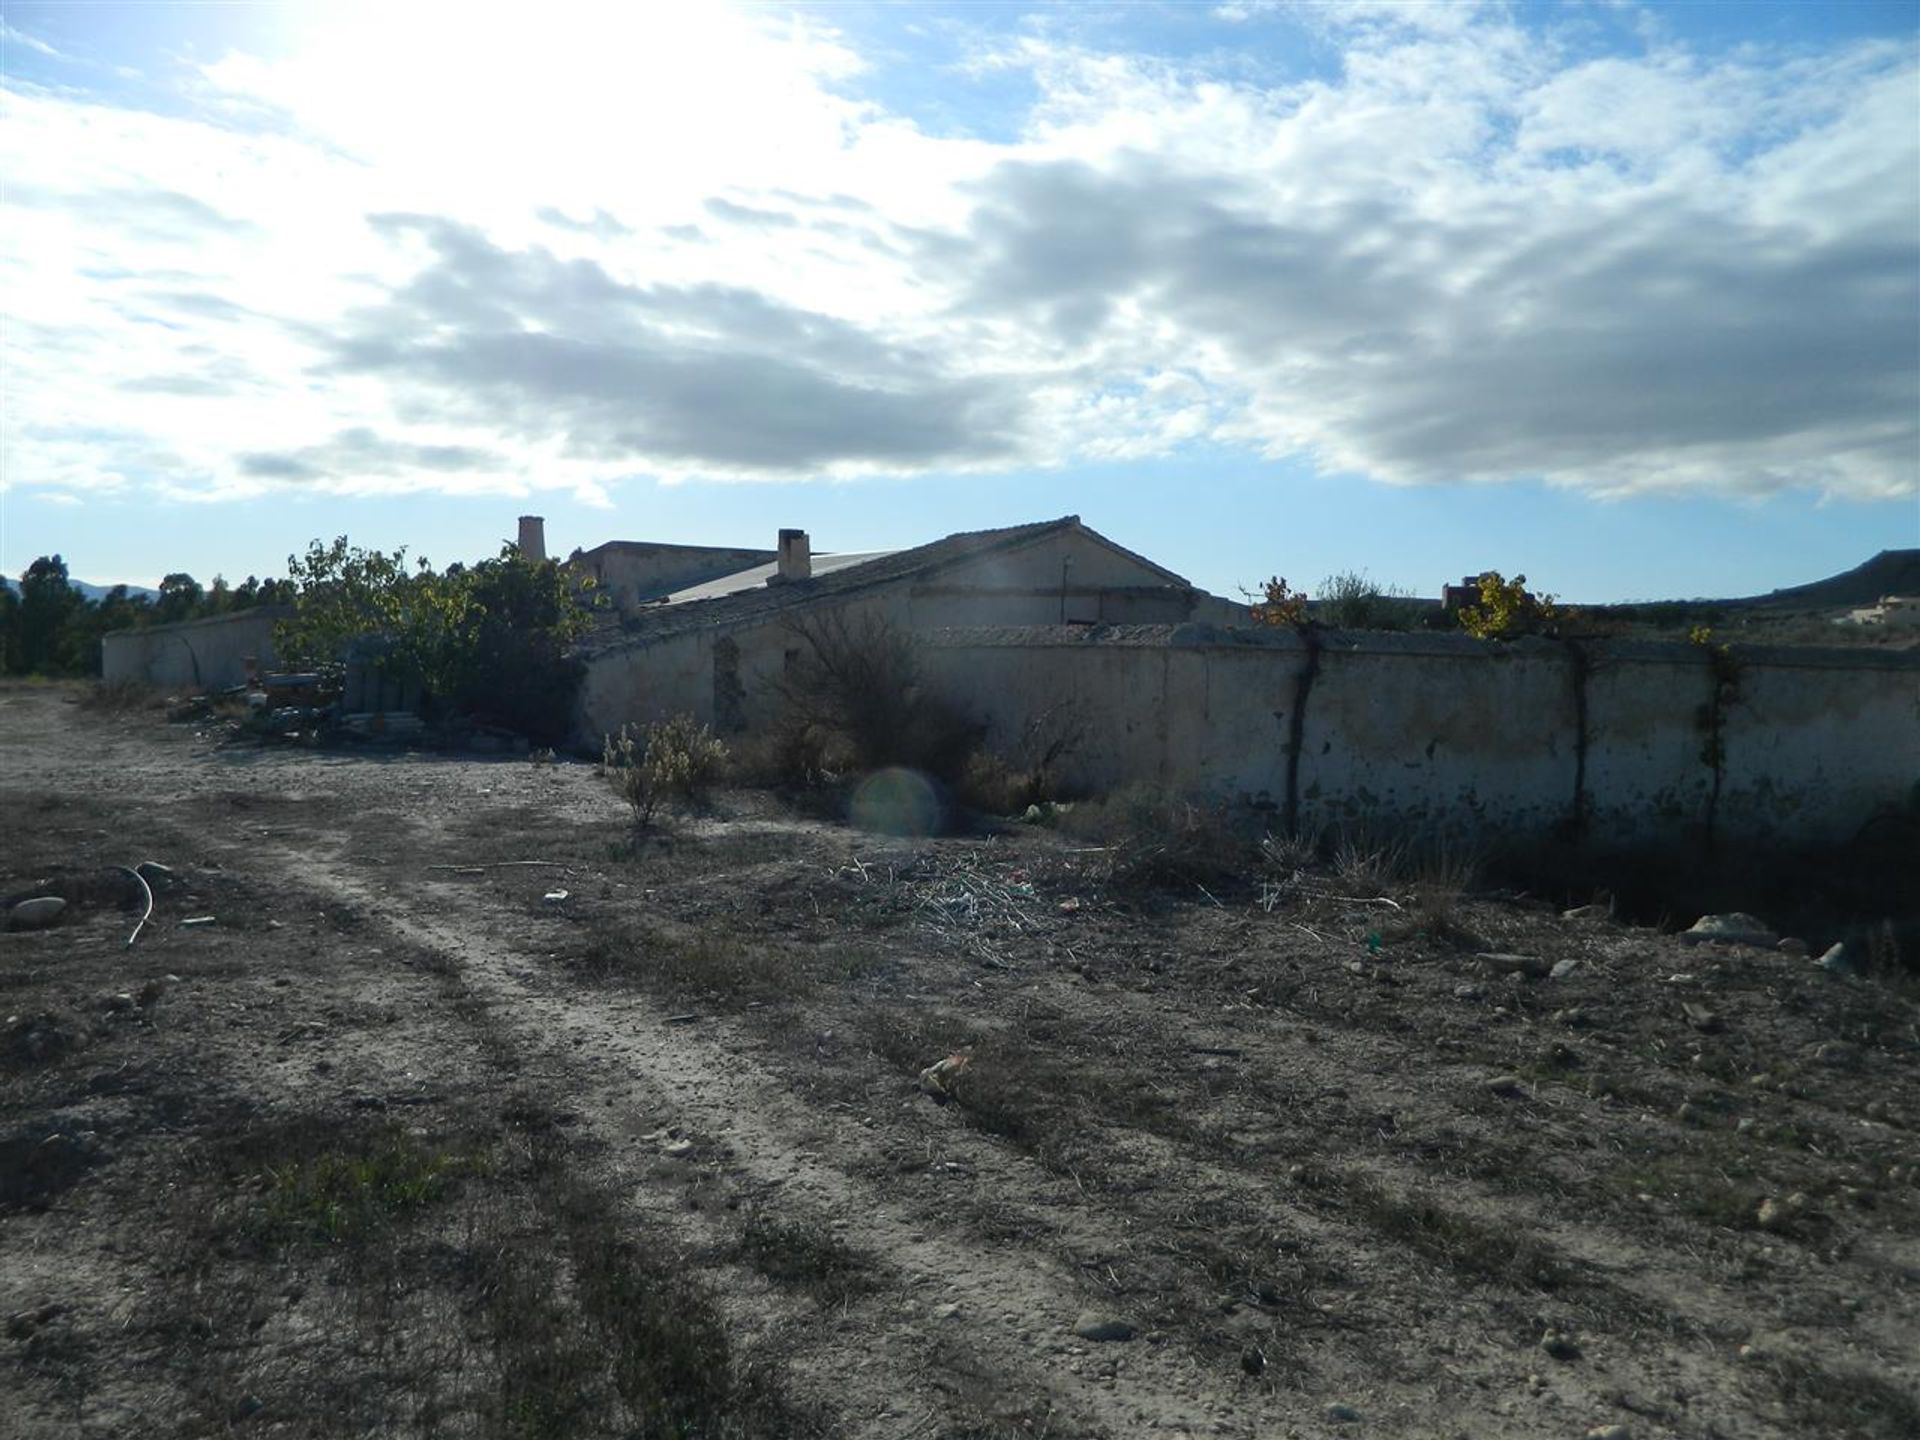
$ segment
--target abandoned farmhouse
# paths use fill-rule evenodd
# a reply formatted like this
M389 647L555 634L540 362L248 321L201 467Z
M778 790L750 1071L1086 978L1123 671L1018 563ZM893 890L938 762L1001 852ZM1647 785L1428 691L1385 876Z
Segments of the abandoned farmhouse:
M770 718L778 678L810 623L880 621L915 637L923 682L973 716L989 748L1011 755L1040 716L1060 717L1080 738L1061 766L1066 781L1097 790L1135 783L1255 805L1293 828L1387 821L1443 830L1570 834L1606 842L1721 836L1835 844L1920 802L1920 651L1617 640L1486 642L1459 634L1275 628L1251 625L1249 613L1070 517L954 536L896 552L815 553L804 530L779 530L773 549L616 541L573 551L565 563L606 598L594 627L577 648L585 670L576 705L576 736L586 749L618 729L687 713L723 735L755 731ZM239 683L250 658L271 667L273 612L257 612L107 636L105 678L209 688ZM543 522L526 516L517 537L522 554L546 557Z

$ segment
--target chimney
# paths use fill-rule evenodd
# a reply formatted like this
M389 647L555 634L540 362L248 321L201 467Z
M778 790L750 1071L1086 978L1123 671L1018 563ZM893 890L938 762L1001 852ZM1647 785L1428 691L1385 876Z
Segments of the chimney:
M778 533L778 558L777 571L778 579L785 581L811 579L811 560L809 536L805 530L783 528Z
M520 516L518 523L518 548L523 558L534 563L543 562L547 558L545 546L543 516Z

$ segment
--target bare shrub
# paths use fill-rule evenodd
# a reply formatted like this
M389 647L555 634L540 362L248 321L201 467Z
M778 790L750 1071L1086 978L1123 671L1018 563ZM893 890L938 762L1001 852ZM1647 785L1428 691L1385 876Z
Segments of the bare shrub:
M783 713L763 732L737 738L730 747L731 761L729 773L735 784L774 788L813 789L827 784L831 769L826 736L812 726Z
M1061 827L1070 833L1106 844L1109 856L1107 881L1112 888L1121 892L1199 888L1206 892L1243 885L1260 866L1260 847L1232 821L1223 806L1176 796L1144 786L1135 785L1098 802L1082 802L1061 813Z
M112 714L124 714L146 709L162 708L167 701L162 692L134 679L95 683L82 692L79 703L83 709Z
M637 738L626 724L617 736L604 736L602 765L616 792L631 806L638 826L649 825L661 801L702 804L728 765L726 746L690 716L681 715L645 728Z
M1313 609L1315 618L1332 627L1345 629L1408 630L1415 624L1421 608L1409 590L1374 581L1362 571L1344 571L1329 577L1321 583Z
M868 771L896 765L922 769L950 782L959 776L978 739L978 727L949 703L928 693L922 684L916 644L911 636L878 617L851 618L845 612L830 612L791 623L789 630L801 643L785 673L771 684L781 703L780 725L791 727L794 750L816 752L825 767Z

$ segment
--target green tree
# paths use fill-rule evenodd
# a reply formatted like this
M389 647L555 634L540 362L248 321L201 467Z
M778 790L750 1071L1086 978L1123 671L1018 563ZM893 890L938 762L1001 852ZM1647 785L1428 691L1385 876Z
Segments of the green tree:
M553 560L532 562L508 544L498 558L467 567L451 566L442 582L450 592L448 651L440 675L444 695L462 710L550 742L564 739L571 725L571 702L582 671L567 652L591 622L590 609L568 574Z
M182 572L167 574L159 584L159 597L154 610L155 623L169 623L194 618L199 613L204 594L203 589L192 575Z
M84 611L88 602L69 582L67 568L60 554L36 559L21 578L16 647L9 645L9 665L13 673L69 674L83 662L68 631L76 611Z
M410 572L404 548L391 554L351 546L343 535L329 545L313 540L305 557L289 556L289 584L294 588L294 615L275 626L275 646L285 663L317 669L338 669L353 641L370 635L384 638L390 647L380 666L393 678L432 688L448 625L440 582L424 559Z
M379 638L377 665L389 678L420 686L432 708L472 714L550 742L564 739L570 727L572 698L581 670L567 651L590 622L590 612L568 573L552 561L531 562L509 545L498 558L436 574L424 558L409 566L404 549L390 555L352 546L341 536L329 545L314 540L305 556L288 559L293 616L276 626L276 646L286 663L314 668L338 668L357 639Z

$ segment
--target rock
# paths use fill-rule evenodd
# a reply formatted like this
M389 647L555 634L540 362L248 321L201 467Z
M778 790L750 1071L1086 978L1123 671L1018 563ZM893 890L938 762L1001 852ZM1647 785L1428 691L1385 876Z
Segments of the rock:
M1504 1074L1493 1077L1486 1082L1486 1087L1491 1094L1504 1098L1515 1098L1524 1097L1527 1093L1524 1085L1518 1077Z
M1325 1417L1331 1423L1341 1424L1358 1423L1363 1419L1362 1412L1353 1406L1342 1403L1333 1403L1326 1406Z
M1805 1208L1807 1201L1804 1194L1797 1193L1782 1200L1769 1196L1763 1200L1756 1214L1756 1225L1763 1230L1777 1233L1787 1229Z
M1821 1044L1816 1048L1813 1058L1819 1063L1835 1067L1845 1067L1854 1064L1858 1057L1858 1053L1853 1046L1840 1041L1829 1041Z
M1781 939L1777 944L1776 949L1782 954L1795 959L1806 959L1810 953L1810 948L1805 940L1790 937Z
M1692 944L1706 943L1748 945L1771 949L1777 945L1779 937L1756 917L1740 912L1731 912L1721 915L1701 916L1690 929L1678 936L1682 942Z
M693 1140L681 1138L669 1142L662 1146L661 1154L670 1158L684 1159L691 1156L695 1148Z
M63 1313L64 1307L57 1303L49 1302L44 1304L26 1309L9 1316L6 1322L6 1332L11 1338L22 1339L26 1338L39 1328L49 1323Z
M134 868L136 873L156 892L169 887L177 882L177 876L171 868L154 861L145 861Z
M1549 1332L1543 1336L1540 1345L1541 1351L1557 1361L1570 1362L1582 1359L1582 1351L1576 1343L1565 1335L1554 1332Z
M1455 998L1465 1001L1475 1001L1482 998L1483 992L1479 987L1469 983L1464 983L1455 987L1452 992Z
M1590 1428L1586 1435L1586 1440L1632 1440L1632 1429L1624 1424L1614 1423Z
M1836 975L1847 975L1856 973L1857 968L1845 942L1833 944L1817 961L1818 966L1828 973Z
M1563 920L1575 920L1605 918L1609 912L1605 905L1597 904L1587 904L1562 911Z
M1688 1024L1697 1031L1704 1034L1716 1033L1724 1028L1724 1023L1718 1013L1705 1006L1689 1002L1683 1002L1681 1009Z
M546 892L543 896L544 903L557 904L565 902L569 897L569 891L563 888Z
M1533 978L1542 978L1549 974L1551 968L1547 962L1539 957L1501 953L1481 953L1475 956L1491 973L1524 975Z
M1134 1337L1135 1331L1133 1325L1121 1320L1090 1311L1081 1313L1073 1327L1073 1333L1079 1338L1093 1342L1108 1343L1129 1341Z
M45 928L56 923L67 907L67 901L57 896L43 896L28 899L15 904L8 913L8 928L18 930L24 930Z
M1241 1365L1244 1372L1251 1377L1258 1377L1266 1368L1267 1360L1263 1351L1257 1346L1249 1346L1242 1350Z
M243 1395L230 1410L230 1420L236 1423L246 1421L266 1408L264 1402L252 1394Z
M1580 963L1577 959L1567 958L1554 963L1550 972L1550 978L1557 980L1564 979L1579 969Z

